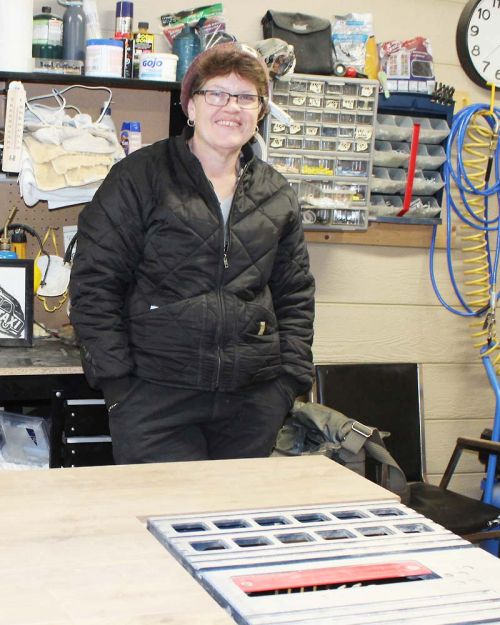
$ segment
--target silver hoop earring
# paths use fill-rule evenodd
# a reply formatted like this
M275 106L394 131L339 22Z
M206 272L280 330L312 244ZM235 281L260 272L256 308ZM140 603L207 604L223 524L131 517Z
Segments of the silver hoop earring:
M188 117L187 124L188 126L192 128L196 125L195 124L194 120L193 120L189 118Z

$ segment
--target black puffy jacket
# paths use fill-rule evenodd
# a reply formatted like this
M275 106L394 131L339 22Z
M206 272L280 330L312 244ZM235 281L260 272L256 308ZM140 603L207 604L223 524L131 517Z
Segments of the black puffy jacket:
M218 200L197 158L188 150L185 134L143 148L115 165L91 202L81 212L78 225L78 243L70 281L71 319L82 348L84 370L91 382L104 388L107 382L123 380L132 374L150 381L185 388L232 391L280 376L288 380L294 393L308 390L312 377L311 345L313 336L314 289L296 196L284 177L244 148L245 162L235 193L226 232Z

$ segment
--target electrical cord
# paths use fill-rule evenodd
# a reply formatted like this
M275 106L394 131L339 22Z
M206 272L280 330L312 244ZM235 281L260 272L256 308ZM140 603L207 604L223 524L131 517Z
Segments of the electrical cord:
M54 113L61 112L65 109L72 109L79 113L81 112L75 105L68 105L64 94L73 89L79 88L92 91L104 91L109 95L100 114L95 123L100 123L104 117L108 108L111 104L112 98L112 92L110 88L103 86L93 86L74 84L62 89L56 88L52 88L51 93L38 96L33 96L26 101L26 107L34 117L44 124L49 122ZM42 100L53 98L57 101L57 107L52 107L42 104L32 105L32 103ZM44 117L44 111L48 113L48 117Z
M496 286L500 253L500 221L499 217L500 203L500 158L498 141L500 110L491 106L476 104L465 108L454 116L447 143L444 171L446 206L446 254L449 279L461 308L456 307L446 302L437 285L434 268L434 261L437 227L433 228L430 252L430 274L432 286L440 303L449 311L459 316L472 318L474 327L480 328L471 335L482 340L474 346L482 348L481 355L488 354L497 349L495 309L499 294L496 290ZM462 294L457 282L451 248L453 219L458 220L464 244L465 285L469 290ZM492 237L496 240L493 246Z

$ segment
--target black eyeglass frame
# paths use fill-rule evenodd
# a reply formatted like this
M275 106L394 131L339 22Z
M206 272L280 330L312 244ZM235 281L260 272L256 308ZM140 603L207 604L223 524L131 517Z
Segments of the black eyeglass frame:
M194 92L193 91L193 95L203 95L206 103L211 106L220 107L226 106L229 102L231 98L235 98L237 103L241 108L253 110L259 108L259 106L265 105L266 101L266 97L256 94L234 94L227 92L223 90L215 89L201 89ZM226 102L222 104L215 104L208 102L207 97L206 98L207 93L214 93L223 94L227 96ZM240 97L247 97L250 96L257 98L255 106L249 106L242 104L239 100Z

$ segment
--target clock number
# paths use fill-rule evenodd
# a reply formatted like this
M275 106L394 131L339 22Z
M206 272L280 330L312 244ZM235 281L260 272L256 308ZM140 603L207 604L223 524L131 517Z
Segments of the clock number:
M479 19L483 19L486 21L490 19L491 14L489 9L484 9L480 8L478 9Z
M471 53L471 54L475 56L479 56L480 54L480 47L477 45L476 45L472 48Z
M500 69L495 72L495 80L500 81Z
M484 74L487 70L490 64L490 62L488 61L483 61L484 69L483 67L483 72Z
M479 30L478 26L474 25L472 27L471 25L470 32L471 36L477 36L479 32ZM500 3L500 0L499 1Z
M493 8L500 8L500 0L493 0Z

